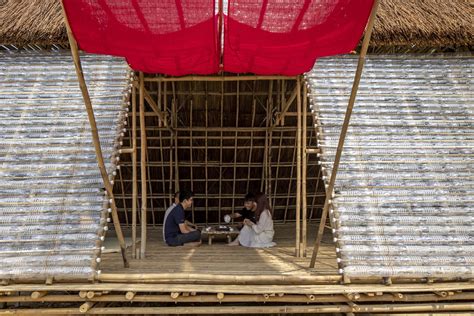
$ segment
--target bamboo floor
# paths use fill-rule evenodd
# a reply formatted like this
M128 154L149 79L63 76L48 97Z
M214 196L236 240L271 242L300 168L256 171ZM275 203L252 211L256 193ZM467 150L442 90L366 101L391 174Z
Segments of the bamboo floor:
M202 244L199 248L177 247L168 247L163 242L161 228L148 230L147 252L145 259L130 259L130 269L124 269L119 252L103 254L101 267L102 273L183 273L225 275L246 276L255 275L338 275L335 247L331 241L332 237L329 232L325 236L315 269L308 269L316 229L313 223L309 228L307 257L295 257L295 227L293 223L275 225L275 247L263 249L254 249L242 247L228 247L225 238L214 238L212 245L208 245L205 235ZM129 258L132 258L131 247L127 249Z
M474 311L474 282L420 282L384 284L377 280L367 283L341 284L342 277L338 274L335 249L329 232L325 235L315 269L308 268L312 250L308 248L306 257L300 258L294 257L294 224L275 225L277 246L269 249L251 249L227 246L225 238L215 240L211 246L204 242L200 248L168 247L163 244L161 229L148 229L148 253L145 259L131 259L131 247L127 249L130 260L130 269L124 269L120 253L107 253L102 255L101 273L95 282L54 282L50 284L5 284L0 287L0 314L42 315L111 314L211 315L274 314L373 314L400 313L417 315L436 312L441 313L452 312L468 315ZM312 247L315 231L311 224L308 236L308 246Z

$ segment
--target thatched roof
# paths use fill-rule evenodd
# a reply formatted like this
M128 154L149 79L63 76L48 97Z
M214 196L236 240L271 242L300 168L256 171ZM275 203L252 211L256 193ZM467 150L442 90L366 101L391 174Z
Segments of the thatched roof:
M443 47L449 47L472 46L473 31L471 14L472 8L468 0L418 0L414 1L398 0L381 0L381 5L375 26L372 44L376 46ZM0 0L0 43L20 45L29 44L66 44L66 33L62 19L59 0Z
M410 46L415 45L419 47L441 47L472 46L473 40L472 8L468 0L381 0L380 8L377 17L372 38L371 45L380 46Z

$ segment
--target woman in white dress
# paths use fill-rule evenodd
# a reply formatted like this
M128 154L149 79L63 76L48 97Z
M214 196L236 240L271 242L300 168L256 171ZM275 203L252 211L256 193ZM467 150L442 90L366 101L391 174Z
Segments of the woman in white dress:
M256 224L246 218L244 221L244 226L235 240L228 245L232 246L236 246L240 245L245 247L262 248L271 247L275 245L273 241L274 231L271 210L266 195L263 193L259 193L256 197L257 206L255 210L255 214Z

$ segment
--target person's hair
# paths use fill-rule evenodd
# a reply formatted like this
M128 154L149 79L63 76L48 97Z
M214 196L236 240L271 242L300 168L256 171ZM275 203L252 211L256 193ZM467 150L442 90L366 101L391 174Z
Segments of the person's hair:
M174 198L179 198L180 194L180 191L176 191L174 194Z
M262 212L267 209L270 213L270 217L272 214L272 210L269 204L266 194L262 193L258 193L255 198L257 205L255 213L255 217L256 221L258 221Z
M179 192L179 201L182 202L185 200L187 200L191 198L192 196L193 198L193 192L192 192L188 190L183 190Z
M244 202L255 202L256 200L255 195L252 193L248 193L245 195Z

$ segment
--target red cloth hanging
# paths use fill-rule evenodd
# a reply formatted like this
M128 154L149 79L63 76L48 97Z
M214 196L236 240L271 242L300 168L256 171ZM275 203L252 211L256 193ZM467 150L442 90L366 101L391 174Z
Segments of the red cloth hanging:
M217 30L217 17L214 0L63 0L70 25L80 48L87 52L120 56L126 57L132 68L150 73L159 73L176 76L190 74L210 74L218 72L221 53L220 37ZM311 70L317 57L346 53L355 48L363 32L374 0L229 0L228 16L225 16L223 60L224 71L243 73L295 75Z
M160 73L177 76L188 74L209 74L218 72L220 52L217 33L217 18L214 0L185 1L181 0L63 0L70 25L79 46L83 50L91 53L106 54L125 57L133 69L151 73Z
M295 75L309 71L314 65L316 58L326 56L347 53L355 48L365 28L374 0L308 0L304 1L286 0L230 0L228 16L226 20L224 42L224 70L231 72L243 73Z

